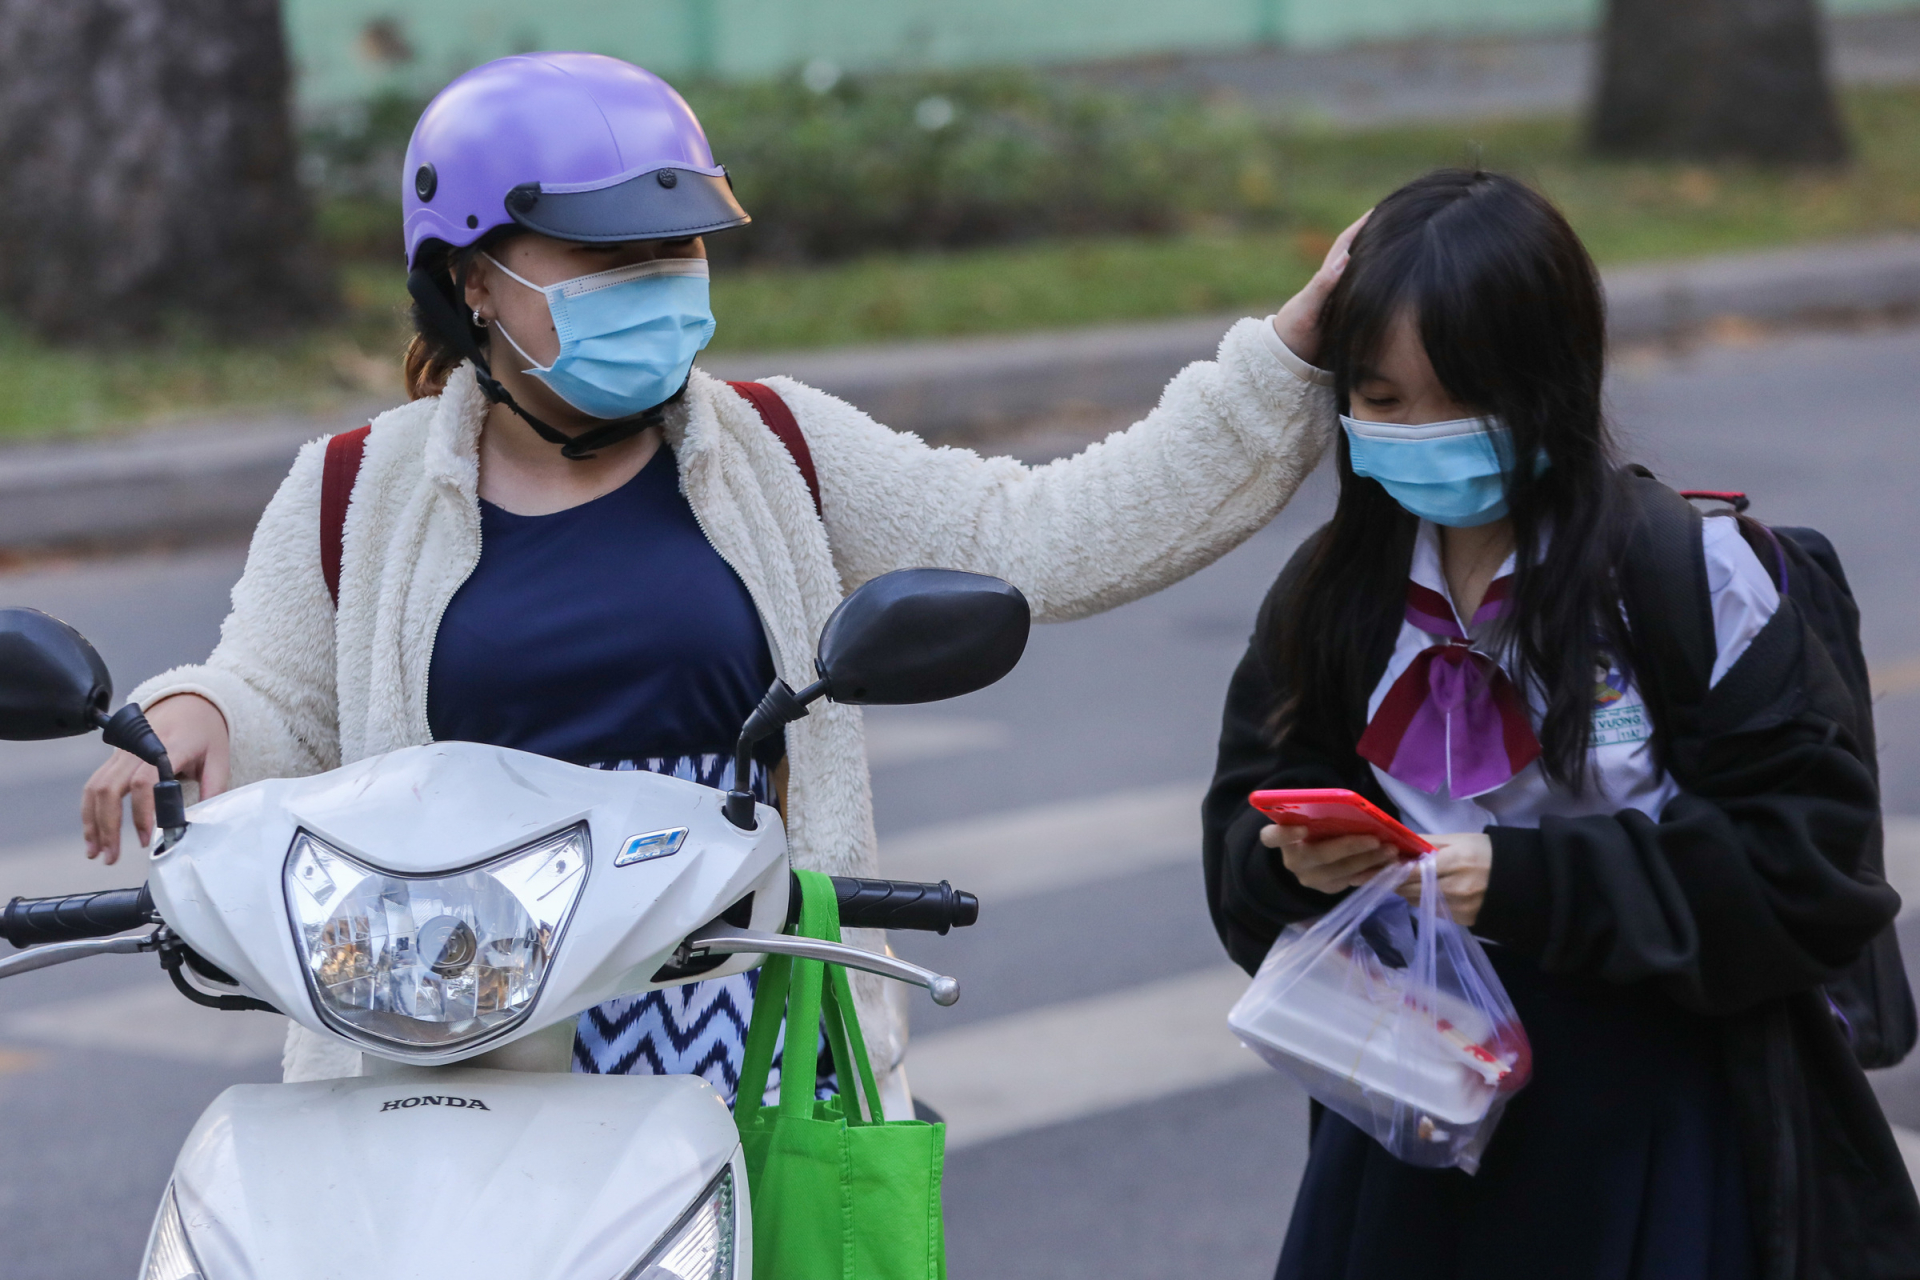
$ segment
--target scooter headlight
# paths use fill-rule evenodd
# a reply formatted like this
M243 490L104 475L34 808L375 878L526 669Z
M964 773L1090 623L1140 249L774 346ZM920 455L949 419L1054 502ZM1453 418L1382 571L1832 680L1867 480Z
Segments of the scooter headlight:
M735 1212L733 1175L730 1165L711 1183L699 1201L668 1231L649 1253L623 1280L732 1280L735 1274L734 1259Z
M346 1030L402 1048L436 1050L458 1047L507 1028L526 1015L540 990L559 939L585 881L589 834L584 823L465 871L433 876L402 875L367 865L303 830L295 837L284 871L285 892L313 997L322 1016Z

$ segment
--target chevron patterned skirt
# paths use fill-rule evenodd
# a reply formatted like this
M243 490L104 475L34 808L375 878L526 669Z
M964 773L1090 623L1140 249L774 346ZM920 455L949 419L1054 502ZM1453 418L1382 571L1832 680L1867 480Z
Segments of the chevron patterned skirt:
M736 1093L758 975L756 971L625 997L590 1009L579 1018L574 1049L574 1071L601 1074L690 1074L702 1076L732 1105ZM708 754L675 758L649 758L600 763L592 767L663 773L727 791L734 785L731 755ZM772 803L772 774L756 761L749 788L762 803ZM820 1064L821 1097L834 1093L831 1056L824 1056ZM776 1056L768 1093L777 1091L780 1057ZM815 1052L826 1054L823 1034Z

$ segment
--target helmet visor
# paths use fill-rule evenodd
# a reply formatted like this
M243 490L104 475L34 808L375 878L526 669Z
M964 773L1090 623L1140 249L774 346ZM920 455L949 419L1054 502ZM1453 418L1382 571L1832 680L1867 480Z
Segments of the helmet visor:
M587 242L672 239L702 235L743 225L751 220L735 198L727 177L685 168L665 167L595 189L550 191L533 182L514 188L506 198L507 211L518 226L560 239Z

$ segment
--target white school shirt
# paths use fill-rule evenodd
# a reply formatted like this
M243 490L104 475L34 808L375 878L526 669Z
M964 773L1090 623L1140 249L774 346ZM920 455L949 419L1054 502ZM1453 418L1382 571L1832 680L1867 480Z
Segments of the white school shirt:
M1406 826L1421 834L1476 833L1492 825L1537 827L1543 815L1573 817L1615 813L1631 807L1655 819L1680 789L1652 757L1652 723L1638 688L1616 670L1609 672L1611 688L1596 675L1592 767L1586 789L1578 794L1547 777L1537 759L1499 787L1473 797L1454 798L1444 784L1437 793L1426 793L1372 765L1374 776L1399 809ZM1732 518L1709 518L1701 522L1717 652L1709 683L1717 684L1777 610L1780 595ZM1441 563L1438 525L1421 520L1409 577L1445 598L1476 650L1499 658L1481 644L1495 625L1490 621L1471 629L1453 604ZM1369 722L1393 685L1419 654L1438 642L1434 636L1403 620L1390 661L1369 699ZM1535 688L1525 691L1536 733L1544 716L1544 702ZM1513 573L1515 559L1510 555L1495 578Z

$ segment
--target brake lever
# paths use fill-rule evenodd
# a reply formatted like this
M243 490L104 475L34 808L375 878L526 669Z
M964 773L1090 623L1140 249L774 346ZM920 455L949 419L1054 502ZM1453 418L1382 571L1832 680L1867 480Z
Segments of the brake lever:
M675 964L684 966L687 961L710 955L765 953L834 963L927 988L935 1004L949 1007L959 999L958 979L938 974L894 957L835 942L739 928L716 920L688 937L675 956Z
M123 936L52 943L28 949L0 960L0 979L73 961L106 954L133 954L158 949L157 934L141 937Z

